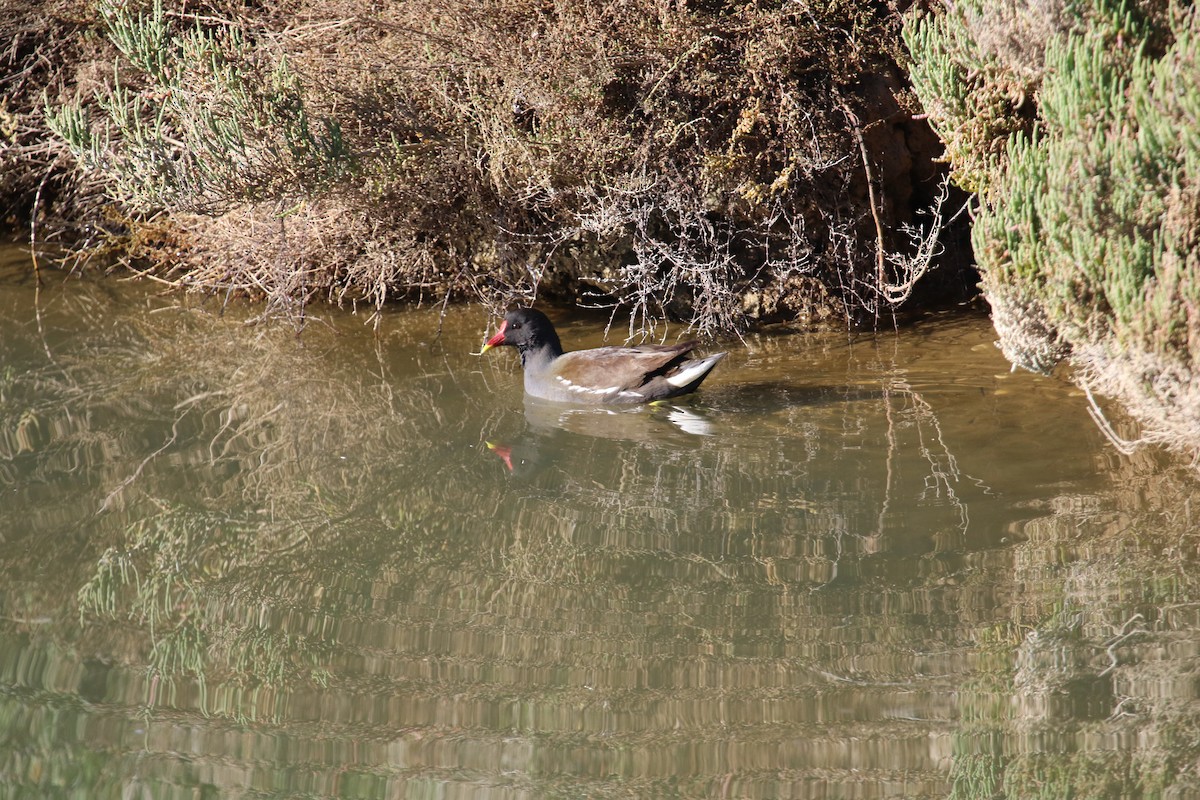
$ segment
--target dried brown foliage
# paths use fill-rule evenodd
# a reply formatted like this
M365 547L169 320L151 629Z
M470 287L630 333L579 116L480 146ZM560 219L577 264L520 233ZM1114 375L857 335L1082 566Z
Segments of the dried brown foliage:
M128 189L116 197L131 221L166 212L180 234L158 254L161 268L195 286L262 293L282 307L322 294L338 299L474 297L496 306L548 293L623 308L636 328L673 315L708 330L737 328L749 319L835 314L844 319L876 318L896 307L894 287L913 283L907 261L884 256L911 251L910 236L897 230L937 196L936 139L896 99L905 82L896 60L899 19L887 4L664 2L629 0L594 5L526 0L373 5L360 0L297 0L260 6L166 5L164 19L172 29L238 30L248 75L265 75L282 62L296 75L307 120L334 123L351 156L334 185L316 182L286 158L272 162L282 178L236 188L219 204ZM128 68L121 80L153 108L164 87ZM192 88L198 110L215 104L199 67ZM161 150L187 138L188 120L173 120ZM192 157L195 146L167 158Z
M67 228L75 236L97 187L87 176L76 171L65 144L48 136L42 113L42 95L60 96L77 91L90 91L96 75L91 68L98 51L96 44L78 35L78 31L94 22L87 0L50 0L40 3L0 2L0 81L0 227L21 229L36 239L40 219L47 234Z

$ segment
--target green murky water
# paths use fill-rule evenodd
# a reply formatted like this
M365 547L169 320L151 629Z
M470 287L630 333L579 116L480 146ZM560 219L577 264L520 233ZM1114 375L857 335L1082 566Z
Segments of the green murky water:
M983 317L936 317L897 334L757 335L736 343L699 396L681 405L613 413L524 404L514 353L474 357L489 322L479 309L424 310L386 312L376 332L360 316L322 311L299 337L284 325L247 325L253 313L158 294L152 284L51 276L39 292L12 250L0 272L0 797L160 798L927 797L1185 797L1200 793L1200 574L1193 472L1150 453L1122 457L1097 431L1084 400L1066 382L1008 371ZM601 344L602 318L562 325L568 347Z

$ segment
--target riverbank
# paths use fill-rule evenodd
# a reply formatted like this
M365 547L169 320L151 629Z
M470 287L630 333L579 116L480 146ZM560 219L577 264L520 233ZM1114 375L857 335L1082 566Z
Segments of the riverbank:
M145 274L182 289L262 300L265 314L301 319L309 302L328 301L377 310L392 302L474 301L492 310L536 300L606 308L633 335L673 319L712 335L772 322L853 327L890 324L895 315L984 293L1005 354L1013 364L1043 372L1060 368L1089 392L1118 399L1142 427L1111 438L1123 450L1147 441L1200 453L1200 299L1197 89L1196 14L1164 1L1125 7L961 3L933 15L881 2L844 8L624 1L590 9L514 0L373 9L356 0L310 0L235 9L226 5L49 0L0 11L0 27L15 43L3 56L4 117L0 179L4 224L33 240L135 263Z
M27 128L54 161L30 161L17 200L54 223L87 228L85 245L117 248L182 287L253 294L284 310L319 298L380 306L392 300L469 299L495 307L539 297L618 307L636 330L673 317L712 334L777 320L874 325L909 303L967 296L975 283L964 256L965 227L943 230L949 204L938 143L905 89L899 15L884 1L850 7L757 8L747 4L618 2L590 8L518 0L377 9L353 0L324 0L232 10L221 4L129 4L80 0L23 12L20 53L8 66L38 74L23 84ZM47 40L76 66L51 72L39 59Z
M1085 390L1118 399L1142 424L1130 438L1111 436L1123 450L1151 441L1200 454L1200 145L1198 43L1200 24L1195 9L1167 2L1054 4L985 3L968 0L934 16L913 19L905 34L914 58L913 82L946 146L956 181L980 198L973 229L974 248L1002 350L1013 363L1040 372L1066 363Z

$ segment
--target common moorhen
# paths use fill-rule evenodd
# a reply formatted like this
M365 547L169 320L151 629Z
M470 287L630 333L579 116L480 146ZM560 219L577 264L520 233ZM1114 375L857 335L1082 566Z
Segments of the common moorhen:
M722 352L699 359L684 358L698 343L692 341L671 345L612 346L565 353L552 323L542 312L531 308L519 308L509 312L495 335L486 342L480 354L496 346L515 346L519 350L524 371L524 386L527 394L547 400L577 403L623 405L645 403L681 395L696 390L712 369L728 353Z

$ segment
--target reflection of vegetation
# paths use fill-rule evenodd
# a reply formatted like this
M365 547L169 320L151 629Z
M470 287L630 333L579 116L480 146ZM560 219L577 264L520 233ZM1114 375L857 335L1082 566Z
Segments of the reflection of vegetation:
M45 315L53 361L16 373L0 410L0 473L15 523L0 551L3 572L0 713L44 738L17 745L33 755L103 751L109 773L83 776L102 794L112 773L180 786L241 780L246 763L294 794L348 773L398 794L422 781L519 785L529 796L690 794L673 783L682 750L713 753L689 776L701 797L727 777L752 771L761 794L785 794L800 779L834 783L827 766L849 751L855 760L839 779L866 792L891 779L871 772L879 763L925 769L931 796L952 785L956 797L1029 796L1042 784L1082 791L1185 786L1195 753L1194 610L1200 596L1187 517L1152 510L1181 508L1191 486L1158 465L1128 461L1115 489L1100 489L1070 472L1095 451L1052 448L1084 430L1001 408L986 391L925 391L925 376L945 372L943 363L911 370L880 349L837 354L842 381L834 388L775 383L708 395L716 437L685 436L651 413L629 439L609 439L549 426L530 431L519 408L499 409L476 362L416 345L435 317L391 321L403 346L383 353L333 322L309 327L303 340L176 308L140 316L111 339L63 337L54 314L79 315L78 306ZM1024 489L964 442L995 435L957 420L1006 415L1021 471L1041 445L1055 489ZM528 448L527 470L511 476L478 442L504 430ZM24 451L12 433L28 407L40 422ZM795 341L754 342L767 360L795 352ZM0 777L27 788L37 781L0 760ZM778 753L800 741L813 748L776 768ZM1034 394L1052 383L1017 375ZM200 743L180 756L179 735ZM990 352L985 330L970 342Z
M76 738L59 739L49 734L57 731L73 729L79 722L82 710L77 702L62 701L43 706L34 713L22 697L3 693L0 697L0 751L4 754L0 761L0 798L7 800L24 797L63 798L80 796L80 787L86 787L87 797L118 797L120 781L109 768L109 753L87 746ZM43 732L37 748L33 748L20 736L23 732L37 729Z
M338 599L321 600L328 575L314 576L314 567L376 574L400 556L413 566L427 558L421 542L404 551L427 502L415 491L385 509L376 493L401 452L412 470L430 451L403 448L412 426L427 418L431 395L412 385L400 396L352 369L335 378L324 352L320 325L301 344L282 331L261 332L183 309L164 309L111 335L54 345L54 360L16 373L0 399L0 477L8 488L4 518L16 524L4 534L25 546L5 551L5 572L23 577L22 593L6 592L4 608L11 619L54 619L53 626L34 629L71 641L81 614L85 639L109 660L150 669L154 688L172 679L274 686L325 680L331 631L308 629L304 614ZM62 321L90 308L86 296L49 306L44 328L54 337ZM380 505L380 518L373 528L364 525L360 512ZM63 608L65 588L79 605ZM50 570L54 580L31 579ZM147 689L152 706L159 688Z
M1200 628L1173 615L1173 610L1200 608L1200 585L1192 556L1184 557L1183 541L1195 539L1195 532L1164 523L1156 508L1175 505L1191 491L1190 477L1160 474L1153 489L1157 502L1147 506L1130 479L1131 494L1113 509L1084 498L1066 498L1051 516L1031 521L1013 579L1023 598L1013 613L1027 622L1018 629L1008 625L985 631L978 671L962 693L963 724L955 736L954 798L1022 797L1059 798L1154 797L1194 793L1200 786L1194 766L1200 754L1200 708L1191 678L1200 668L1194 649ZM1179 537L1168 560L1157 555L1163 543ZM1084 521L1094 531L1108 531L1081 541L1079 532ZM1131 528L1145 543L1160 543L1143 549L1130 543Z
M226 595L227 568L235 564L240 569L275 562L280 553L259 538L260 525L207 512L168 507L157 515L134 521L120 550L111 547L100 556L93 577L78 591L80 613L114 621L128 621L148 630L151 643L148 666L158 677L187 676L203 681L212 664L223 664L236 675L248 676L268 684L280 684L305 676L319 678L327 644L279 629L257 615L242 619L221 608Z

